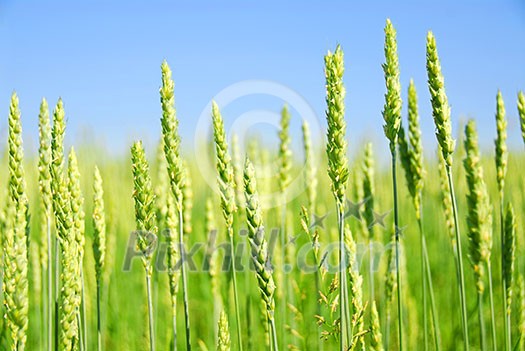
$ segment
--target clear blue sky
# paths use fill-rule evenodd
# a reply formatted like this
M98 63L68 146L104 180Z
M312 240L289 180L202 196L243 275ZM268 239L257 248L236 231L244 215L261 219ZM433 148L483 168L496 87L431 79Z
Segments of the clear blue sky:
M116 151L125 152L132 139L141 138L153 143L160 133L160 107L158 93L160 82L160 64L165 57L172 67L176 86L176 103L185 148L192 148L198 118L211 99L231 84L246 80L267 80L276 82L298 93L315 111L324 129L324 90L323 55L340 43L345 51L347 99L347 121L351 146L364 139L374 139L382 143L382 116L384 85L381 64L383 60L383 29L386 17L391 18L397 30L402 83L405 94L409 79L413 77L419 92L423 132L434 148L433 126L429 107L425 68L425 41L427 30L432 29L436 36L454 121L467 117L476 117L484 145L491 148L494 130L495 93L500 88L507 104L511 144L519 145L516 99L517 91L525 89L525 3L521 0L497 1L413 1L401 3L390 1L371 1L355 4L345 1L265 2L261 5L254 1L196 2L169 1L22 1L0 0L0 106L3 117L0 122L1 137L5 139L10 94L14 89L19 94L28 148L33 148L37 135L37 117L39 101L44 95L53 106L60 95L64 99L68 121L68 142L77 143L94 136ZM278 111L284 101L266 96L252 96L238 99L224 109L224 114L229 124L246 112L260 109ZM299 137L299 114L292 110L295 121L292 126ZM274 133L274 128L261 126L262 130Z

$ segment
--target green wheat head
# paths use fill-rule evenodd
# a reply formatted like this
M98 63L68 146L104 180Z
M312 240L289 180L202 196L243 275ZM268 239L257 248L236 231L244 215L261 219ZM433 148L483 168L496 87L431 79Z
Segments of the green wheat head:
M279 137L280 142L279 149L278 157L279 165L279 185L281 193L285 193L291 179L290 173L292 164L292 152L290 148L291 139L290 136L290 122L291 116L289 112L288 107L286 105L282 108L281 115Z
M137 246L142 255L142 260L148 275L152 273L151 261L152 255L152 250L150 250L147 235L149 233L156 234L157 230L156 223L155 200L149 171L149 167L142 144L142 142L138 141L133 144L131 150L132 166L134 185L133 197L135 204L135 208L136 228L138 232L137 241Z
M428 83L429 91L431 96L432 112L436 129L436 135L446 166L451 168L452 164L452 156L455 146L455 142L452 137L452 131L450 113L450 107L448 103L448 99L446 95L443 75L441 71L441 65L439 60L435 37L432 32L428 32L427 39L426 52Z
M483 179L483 171L479 152L478 141L475 122L471 119L467 124L465 130L465 145L466 155L464 162L468 191L467 198L468 210L467 221L468 225L469 251L470 260L473 267L477 282L477 288L481 293L484 289L483 282L483 268L482 263L489 263L492 246L492 220L491 207L486 185Z
M230 351L230 345L231 345L229 328L228 323L228 319L226 313L223 311L221 311L220 316L218 323L218 338L217 351Z
M227 228L233 228L233 215L236 210L235 195L235 185L233 169L230 155L228 150L228 146L224 127L224 123L217 104L213 101L212 106L212 113L215 145L216 157L216 166L218 174L218 184L221 197L221 205L224 218L225 219ZM232 231L229 230L227 234L232 235Z
M73 219L73 227L75 234L75 239L76 239L80 262L82 262L82 258L84 254L85 236L85 224L84 199L81 191L80 176L76 154L73 148L71 148L68 158L68 187L71 204L71 208Z
M525 144L525 95L521 90L518 94L518 101L517 103L518 111L520 119L520 124L522 135L522 137Z
M8 184L9 190L7 220L7 224L3 240L4 250L3 288L4 296L3 302L5 310L5 322L10 334L10 350L24 350L27 340L28 316L29 310L28 287L28 240L26 231L27 227L27 219L26 214L28 203L26 195L26 188L23 165L23 148L21 118L17 94L13 92L11 99L8 123L8 159L9 177Z
M94 171L93 194L93 212L92 216L94 233L93 236L93 252L95 261L96 281L101 283L102 279L105 261L106 245L106 228L104 198L103 181L99 170L96 165Z
M370 347L372 351L383 351L384 349L382 341L382 336L380 322L378 313L375 301L372 301L371 308L371 315L370 338Z
M398 134L401 123L401 107L402 107L399 65L397 51L396 31L389 19L387 19L384 31L385 35L384 51L386 60L383 66L386 87L387 91L385 95L385 103L383 111L383 117L385 123L383 127L385 135L390 143L390 149L393 154L397 143Z
M183 196L182 192L183 182L182 161L180 157L180 138L178 132L178 120L176 117L176 111L174 105L174 83L172 79L172 73L166 61L161 64L162 76L162 85L160 89L160 96L162 111L162 116L161 121L163 141L168 173L172 192L175 198L175 204L178 211L182 211L182 206Z
M269 320L273 320L275 307L274 294L276 289L269 264L269 259L263 225L261 209L257 191L256 179L254 167L247 157L245 164L244 175L244 185L246 201L246 210L248 233L251 250L251 255L255 270L261 296L266 305L267 316Z
M503 193L505 181L505 177L507 170L508 153L507 148L506 142L507 136L506 127L507 129L507 123L505 115L505 108L503 99L502 95L500 91L498 91L497 96L496 124L497 130L497 137L495 141L495 158L497 175L497 179L498 189L501 197Z
M41 258L40 262L43 268L47 270L48 250L48 244L46 235L48 231L48 227L52 210L51 177L50 171L51 157L51 129L49 115L49 110L47 102L44 98L40 104L39 121L39 149L38 172L38 179L40 198L40 208L42 212L42 218L40 222L41 228L41 234L39 237L40 241L39 246L40 250L39 254Z
M343 208L346 188L349 174L347 157L346 152L347 152L345 112L344 97L345 99L345 89L343 84L344 62L343 52L339 44L334 53L330 52L324 57L325 65L326 95L326 102L327 106L326 115L328 127L327 134L327 142L326 149L328 161L328 174L332 183L331 187L337 203L340 208Z

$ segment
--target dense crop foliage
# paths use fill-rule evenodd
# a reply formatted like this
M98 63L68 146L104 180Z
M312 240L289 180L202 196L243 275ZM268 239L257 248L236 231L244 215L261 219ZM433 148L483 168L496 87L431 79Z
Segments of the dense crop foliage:
M161 63L160 97L162 133L157 150L149 150L136 140L127 159L108 156L97 146L65 148L66 108L60 99L51 115L45 99L39 108L39 157L25 157L18 96L13 94L8 111L8 139L0 169L0 202L1 288L0 350L274 350L437 350L476 349L525 350L525 180L521 164L525 159L523 151L507 149L507 118L515 118L525 132L525 96L519 92L516 106L505 108L502 92L495 91L495 142L492 154L480 147L475 120L469 120L456 141L451 128L456 124L449 106L435 37L428 33L426 63L431 106L438 147L435 158L424 157L420 120L417 93L413 80L406 87L407 110L403 109L396 31L389 20L385 28L385 104L378 108L378 126L382 123L389 148L381 151L368 141L349 158L347 135L356 119L345 115L344 56L340 46L323 58L326 87L326 142L313 141L309 123L302 120L302 130L293 130L294 111L283 106L276 148L252 139L248 145L240 145L238 136L228 136L220 106L212 101L208 122L214 133L205 149L183 154L175 103L175 85L168 62ZM192 155L212 152L216 187L210 187ZM292 137L302 135L303 154L292 154ZM388 171L375 157L378 153L389 156ZM295 179L300 179L301 193L289 191Z

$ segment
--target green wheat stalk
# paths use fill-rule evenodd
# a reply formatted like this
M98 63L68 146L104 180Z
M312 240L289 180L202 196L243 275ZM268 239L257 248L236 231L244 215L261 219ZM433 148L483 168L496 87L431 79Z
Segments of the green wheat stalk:
M52 350L53 316L52 308L53 302L53 293L52 291L53 277L51 234L52 199L51 188L51 176L50 172L51 156L51 130L48 105L46 100L42 99L39 115L39 151L38 172L39 176L40 206L42 217L41 223L42 229L42 233L46 233L46 237L42 239L42 243L41 247L42 253L41 257L46 257L46 262L41 263L47 270L47 287L44 286L46 279L42 279L43 285L43 290L46 289L47 302L43 304L45 310L46 328L46 343L48 350Z
M184 251L184 226L183 203L183 195L182 190L184 185L182 161L180 155L180 137L178 133L178 122L174 105L174 83L172 79L172 73L166 61L161 64L162 76L162 85L160 89L160 96L162 111L162 115L161 122L165 156L170 183L170 188L173 195L175 207L178 213L179 242L180 250ZM183 261L181 267L183 292L185 323L186 347L187 351L191 351L191 344L190 325L188 301L188 290L186 274L186 268Z
M497 185L499 197L500 227L501 238L500 241L502 253L506 252L505 241L505 230L504 226L505 222L504 215L504 193L505 179L507 170L508 154L506 142L507 136L506 128L507 128L506 114L505 107L501 91L498 91L496 98L496 113L495 117L496 121L497 136L495 140L495 153L496 175ZM505 350L511 350L510 339L510 318L504 313L505 348ZM507 310L506 299L507 288L505 279L502 279L503 305L504 312L505 311ZM492 315L492 329L494 345L497 345L494 315ZM504 270L505 258L502 254L502 275Z
M382 339L381 328L380 324L379 317L375 301L372 301L371 306L371 314L370 337L370 349L373 351L384 351Z
M235 183L233 169L229 152L223 120L217 105L214 101L212 104L212 114L214 133L215 148L216 154L216 166L218 174L218 180L219 190L221 197L221 206L224 219L230 244L230 253L232 272L231 270L233 285L235 310L236 316L237 333L239 349L243 350L240 314L235 263L236 259L235 250L234 229L233 225L234 219L234 212L236 211L235 194Z
M101 321L102 317L101 308L101 291L103 280L106 252L106 229L105 212L103 194L104 196L103 181L100 172L96 165L94 169L93 194L93 211L92 215L93 227L93 253L95 261L96 286L97 308L97 351L102 351L102 328Z
M149 339L149 347L151 351L155 351L155 342L151 284L151 279L153 267L151 262L153 251L150 246L150 236L156 235L157 230L156 223L155 200L149 171L149 167L142 144L139 140L134 143L131 149L132 166L134 185L133 197L135 204L135 212L137 235L137 246L142 255L141 257L146 273L146 284L148 305Z
M346 138L345 108L344 104L345 90L343 83L344 63L343 51L338 44L334 53L329 51L325 58L326 102L327 106L326 115L328 128L326 150L328 162L328 174L331 181L331 189L336 201L336 207L338 219L339 245L339 281L340 279L339 290L340 301L339 305L340 325L341 332L339 345L340 351L344 351L346 347L344 337L346 331L348 344L352 341L348 338L349 332L350 322L346 317L349 313L348 297L345 293L347 284L346 279L346 272L344 240L344 217L345 195L349 173L346 152L347 145Z
M386 136L389 141L392 163L392 176L393 186L395 239L396 261L396 270L397 290L398 324L399 346L403 351L403 318L402 307L401 280L399 266L399 248L400 244L399 231L399 219L397 197L397 177L396 172L397 154L396 149L401 120L401 107L402 103L401 96L401 89L399 75L399 66L397 52L396 32L390 20L387 18L385 29L385 44L384 48L385 56L385 61L383 67L385 78L385 83L387 91L385 95L385 103L383 111L383 116L385 123L383 128Z
M426 61L429 91L431 96L432 113L436 129L436 136L438 141L446 171L451 204L454 221L456 264L460 299L464 348L465 350L469 350L469 344L467 314L464 275L461 244L457 207L452 177L452 157L455 146L455 142L452 137L452 133L450 113L450 108L445 90L444 80L438 55L435 38L432 32L428 32L426 48Z
M85 213L83 208L84 204L84 199L81 191L80 176L76 154L73 148L71 148L68 158L68 189L70 197L73 220L73 227L78 253L78 258L80 273L78 277L79 281L80 289L79 293L81 297L81 308L79 312L80 344L80 350L87 350L87 323L86 319L85 290L83 267L82 263L84 255L85 235Z
M468 224L469 254L470 261L473 268L478 296L478 303L480 330L480 341L482 350L486 349L483 312L484 274L484 265L488 267L490 283L490 257L492 246L492 218L490 202L486 186L483 177L483 172L479 151L475 121L470 120L466 126L465 131L465 144L466 156L464 160L464 165L468 190L467 198L468 210L467 222Z
M246 201L246 211L248 231L248 236L250 244L252 261L254 265L260 293L266 307L267 320L270 326L271 333L271 344L274 351L278 351L278 345L277 334L274 317L275 311L275 307L274 294L276 289L272 274L264 231L262 219L262 213L257 190L255 171L253 166L247 157L245 164L244 173L244 185Z
M511 318L513 289L513 281L515 257L516 245L516 220L514 210L511 204L508 202L504 216L503 235L502 268L502 273L504 290L505 320L506 344L507 349L512 351L511 326Z
M420 236L421 269L422 283L424 334L424 341L425 349L428 349L428 342L427 337L428 333L427 300L427 288L429 293L433 327L434 333L434 343L436 351L441 349L439 326L435 302L433 286L425 234L423 228L423 203L422 199L425 173L423 161L423 151L419 121L417 93L413 80L411 78L408 90L408 114L409 130L408 141L405 135L405 130L401 124L398 137L399 152L402 166L404 168L407 186L412 199L415 210Z
M76 234L72 208L73 204L68 187L67 176L64 165L65 112L60 98L53 113L52 141L51 146L52 154L51 175L52 179L51 186L53 197L53 207L57 232L56 244L60 246L60 255L57 250L56 258L61 260L56 265L56 273L60 272L60 278L57 282L56 292L60 292L56 304L55 350L71 350L77 347L80 337L78 316L81 300L80 292L81 288L79 279L80 269L79 251ZM59 281L61 285L60 291L58 288Z

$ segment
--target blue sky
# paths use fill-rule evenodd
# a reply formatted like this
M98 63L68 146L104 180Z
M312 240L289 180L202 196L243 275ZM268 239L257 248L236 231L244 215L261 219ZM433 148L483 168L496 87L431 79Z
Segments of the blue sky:
M345 51L348 131L351 148L366 139L374 140L386 151L382 129L384 83L381 65L383 61L383 29L386 17L391 18L397 30L403 94L413 77L419 93L422 125L428 148L435 148L425 69L425 38L429 28L435 32L455 125L462 118L473 117L477 119L483 144L489 149L495 132L494 117L496 91L500 88L506 101L510 128L509 143L521 148L516 108L516 93L525 88L525 5L521 0L497 1L413 1L401 3L369 1L350 4L344 1L265 2L261 5L253 1L202 2L120 1L87 1L81 2L0 0L0 107L4 112L0 124L1 137L5 140L10 93L15 89L19 95L24 122L24 134L28 149L34 149L37 133L37 116L39 101L44 95L53 106L60 95L65 103L68 120L68 142L76 144L93 139L118 152L126 152L132 140L140 138L151 144L157 140L160 130L160 106L158 94L160 83L160 64L165 57L172 68L176 87L176 103L184 147L191 148L195 139L204 137L198 121L212 98L233 84L249 80L256 91L259 80L269 81L297 94L301 101L312 108L319 123L313 132L324 133L324 90L323 55L340 43ZM227 105L221 106L228 126L234 125L244 113L244 122L254 121L249 132L268 133L268 141L276 141L276 129L263 121L281 108L283 100L278 91L272 96L247 91ZM292 107L294 136L299 139L300 117L296 104L286 101Z

